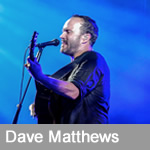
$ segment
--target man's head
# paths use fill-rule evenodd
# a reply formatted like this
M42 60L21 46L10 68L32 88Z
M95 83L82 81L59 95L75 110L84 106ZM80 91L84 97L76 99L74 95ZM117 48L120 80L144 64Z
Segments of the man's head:
M73 56L80 51L86 50L87 49L88 51L88 48L93 46L97 38L98 34L98 28L94 20L93 20L87 16L74 15L68 20L67 20L63 27L63 31L60 37L62 39L61 52L71 56Z
M90 42L91 46L93 46L97 39L98 35L98 28L95 21L89 17L88 16L76 15L71 16L74 17L81 18L83 21L82 25L80 29L81 30L81 34L91 34Z

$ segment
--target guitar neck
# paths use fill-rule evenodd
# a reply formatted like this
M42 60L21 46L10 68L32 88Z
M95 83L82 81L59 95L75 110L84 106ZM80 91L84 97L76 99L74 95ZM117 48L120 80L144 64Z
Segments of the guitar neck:
M34 57L35 59L34 54L34 48L30 48L30 54L29 55L31 60L34 61Z
M34 31L31 42L29 55L31 60L34 61L34 50L36 43L38 33L35 31Z

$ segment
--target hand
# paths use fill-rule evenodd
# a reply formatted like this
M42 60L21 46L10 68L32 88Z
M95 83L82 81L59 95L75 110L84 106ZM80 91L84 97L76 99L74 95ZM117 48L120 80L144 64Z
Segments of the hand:
M36 116L35 109L35 104L34 103L29 106L30 114L33 118L34 117Z
M27 64L25 64L25 66L28 70L31 75L32 75L34 79L39 81L43 75L41 67L37 60L37 58L33 59L35 60L33 62L28 56L27 60Z

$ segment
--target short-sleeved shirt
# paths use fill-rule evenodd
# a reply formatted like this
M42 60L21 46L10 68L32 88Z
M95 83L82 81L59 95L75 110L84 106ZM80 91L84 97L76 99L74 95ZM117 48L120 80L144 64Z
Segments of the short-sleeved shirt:
M109 100L110 96L110 76L109 69L105 60L102 55L96 52L92 51L88 51L77 57L71 64L75 65L75 66L70 72L63 76L62 80L72 82L79 90L79 96L74 100L55 94L51 94L51 99L49 103L49 107L50 111L53 115L52 115L55 120L54 122L60 124L97 124L108 123ZM59 75L59 70L58 73Z

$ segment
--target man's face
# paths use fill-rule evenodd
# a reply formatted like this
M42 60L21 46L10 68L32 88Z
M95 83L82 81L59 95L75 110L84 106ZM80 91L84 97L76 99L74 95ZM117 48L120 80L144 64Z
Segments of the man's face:
M72 18L67 21L66 22L63 27L63 29L62 33L60 37L62 40L61 48L60 50L61 52L70 56L74 56L75 53L79 50L80 44L80 38L81 36L80 27L83 25L80 23L84 22L79 18L74 18L76 17Z

